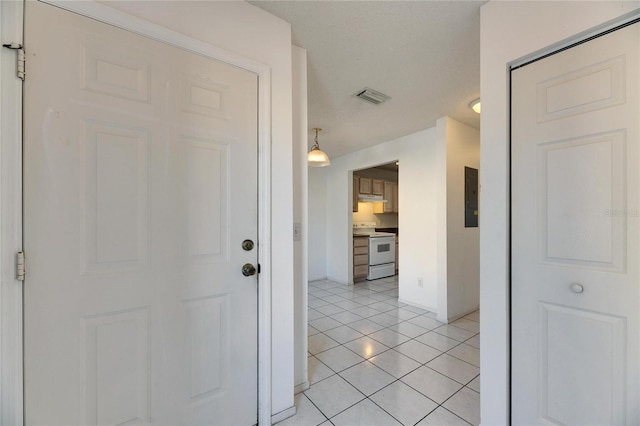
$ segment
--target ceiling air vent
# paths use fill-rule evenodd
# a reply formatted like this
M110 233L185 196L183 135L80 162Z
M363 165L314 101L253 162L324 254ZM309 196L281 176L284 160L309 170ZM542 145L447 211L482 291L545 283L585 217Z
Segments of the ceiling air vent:
M365 88L353 95L363 100L377 105L387 101L390 97L382 93L372 89L364 87Z

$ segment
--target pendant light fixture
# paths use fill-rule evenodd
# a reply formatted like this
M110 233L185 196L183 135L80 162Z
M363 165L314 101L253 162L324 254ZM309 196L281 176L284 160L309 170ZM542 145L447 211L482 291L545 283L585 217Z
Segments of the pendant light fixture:
M480 98L473 100L469 105L470 108L474 110L473 111L479 114L481 113L481 103Z
M330 160L326 153L325 153L319 148L318 139L318 132L323 129L317 128L312 129L315 133L315 137L314 144L311 149L308 153L307 157L308 165L312 167L324 167L331 165Z

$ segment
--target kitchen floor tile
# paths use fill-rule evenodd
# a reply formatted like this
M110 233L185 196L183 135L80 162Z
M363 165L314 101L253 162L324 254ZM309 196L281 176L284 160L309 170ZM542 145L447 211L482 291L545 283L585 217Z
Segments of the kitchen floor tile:
M318 353L323 352L339 345L339 343L328 336L322 333L318 333L308 338L308 352L314 355Z
M347 324L358 321L363 319L362 317L351 312L345 311L329 316L332 318L338 321L343 324Z
M356 364L363 361L364 358L351 351L343 346L338 346L316 355L316 357L335 372L339 372Z
M353 406L336 416L330 419L335 426L390 426L401 425L401 424L369 399L366 399Z
M375 340L382 343L387 346L391 348L410 340L410 338L406 336L387 328L375 332L368 335Z
M404 425L414 425L428 413L437 408L437 404L401 381L397 381L370 396L370 399L399 421Z
M453 356L469 363L476 366L476 367L480 367L480 353L478 349L465 343L463 343L446 352Z
M408 322L417 325L426 329L430 330L434 329L443 325L444 324L432 318L423 315L408 320Z
M424 419L415 426L469 426L469 423L442 407L439 407L430 414Z
M472 390L465 387L463 388L444 403L443 406L450 411L473 425L479 425L480 421L480 394Z
M479 310L449 324L440 323L435 312L412 306L398 300L398 275L348 286L328 280L310 281L308 293L308 378L311 388L296 397L297 415L280 423L284 425L356 426L395 425L403 424L413 426L470 424L479 421L479 393L480 389L479 360Z
M342 344L346 343L364 336L363 334L345 325L326 331L325 334L333 339L338 342Z
M313 308L315 308L329 304L330 303L322 299L316 298L312 299L314 300L309 300L308 303L308 307Z
M415 340L411 340L393 348L397 351L423 364L429 361L443 353L438 350L419 342Z
M480 334L479 334L465 341L464 343L472 346L478 349L480 349Z
M480 375L479 375L469 383L466 386L475 391L479 393L480 393Z
M475 333L447 324L432 330L439 334L441 334L458 341L462 342L474 336Z
M377 310L381 312L386 312L395 309L396 307L387 303L383 301L378 301L378 302L368 305L369 307ZM374 294L369 297L373 299Z
M386 312L386 314L395 316L404 321L414 318L419 315L413 312L407 310L400 307L396 307L396 308L390 311Z
M327 317L324 317L316 319L311 320L307 323L322 332L327 330L341 326L343 324L331 318Z
M369 320L381 325L385 327L387 327L398 324L398 323L403 321L394 316L385 314L386 313L380 313L382 314L375 315L368 318Z
M376 392L386 386L395 381L396 379L378 367L368 361L364 361L341 372L340 375L342 377L364 394L368 396Z
M393 330L409 337L414 338L418 336L428 332L428 330L411 323L404 321L406 322L401 322L396 325L388 327Z
M348 300L343 298L343 300L338 302L336 302L333 304L345 310L351 310L363 306L351 300Z
M479 368L468 363L460 360L447 354L442 354L442 355L434 359L426 364L427 366L440 373L462 384L466 384L479 375L480 370Z
M382 293L374 293L367 296L373 299L381 302L385 302L393 297Z
M332 293L329 292L324 290L313 290L309 292L309 294L319 298L322 297L326 296L330 296Z
M328 304L328 305L321 306L317 308L314 309L326 316L330 316L341 312L345 312L345 310L336 306L332 304Z
M400 380L413 388L437 403L441 404L451 396L463 387L461 384L427 367L423 366L401 378Z
M307 331L307 335L310 336L320 333L320 331L309 325L308 324Z
M346 299L336 294L332 294L331 296L327 296L322 298L323 301L329 302L333 304L346 301Z
M381 312L372 308L368 306L362 306L349 310L353 313L363 317L366 318L376 315L379 315Z
M364 399L364 395L338 375L331 377L313 385L307 390L304 393L313 403L326 417L330 418L360 401Z
M295 396L296 414L277 424L279 425L284 426L317 426L328 420L322 413L304 394L300 393Z
M325 315L318 311L314 309L310 308L309 310L308 308L308 321L309 321L325 317Z
M415 338L415 340L433 347L442 351L447 351L460 344L460 342L456 340L452 339L440 334L433 332L429 332Z
M337 374L314 356L308 356L308 380L311 385L325 379L335 374Z
M361 297L354 298L353 301L357 303L359 303L363 305L369 305L373 303L377 303L375 299L372 299L367 296L359 296Z
M451 323L451 325L470 331L474 333L479 333L480 331L479 327L480 325L478 322L469 320L464 318L461 318Z
M367 336L362 337L344 344L345 347L358 354L366 359L376 355L389 349L387 346Z
M389 350L373 357L368 360L395 377L400 378L421 366L421 364L414 360L394 350Z
M367 319L362 319L364 320L357 321L349 324L349 328L350 327L366 335L382 329L385 328L384 327L374 322Z

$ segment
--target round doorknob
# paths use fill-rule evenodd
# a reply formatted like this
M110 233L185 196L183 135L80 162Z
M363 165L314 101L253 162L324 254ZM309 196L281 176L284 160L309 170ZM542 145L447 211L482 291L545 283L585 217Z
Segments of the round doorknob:
M584 290L583 286L581 284L577 283L572 283L570 286L571 291L572 291L575 293L582 293Z
M247 263L243 265L242 270L242 274L245 276L251 276L255 275L256 271L256 270L255 266L249 263Z

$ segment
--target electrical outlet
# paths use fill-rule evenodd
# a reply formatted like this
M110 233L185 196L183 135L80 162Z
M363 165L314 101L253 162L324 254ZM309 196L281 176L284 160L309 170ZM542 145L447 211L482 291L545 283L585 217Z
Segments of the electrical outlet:
M418 278L418 283L417 283L419 288L423 288L423 278Z

